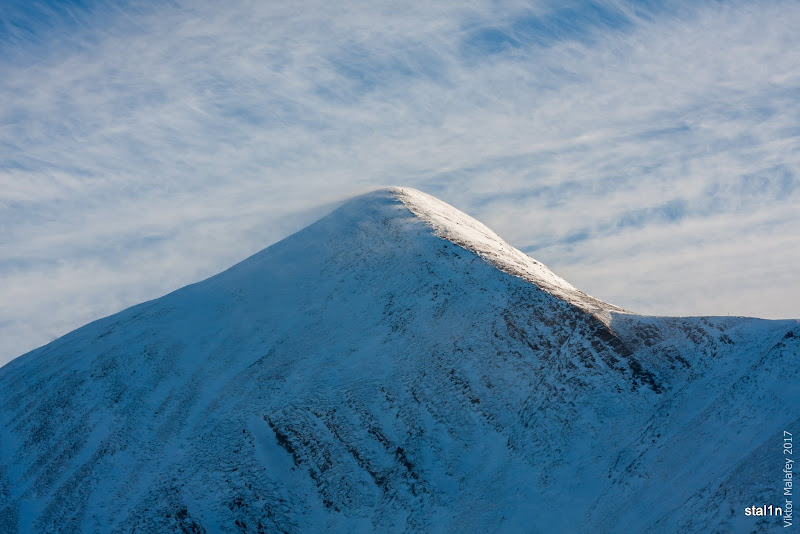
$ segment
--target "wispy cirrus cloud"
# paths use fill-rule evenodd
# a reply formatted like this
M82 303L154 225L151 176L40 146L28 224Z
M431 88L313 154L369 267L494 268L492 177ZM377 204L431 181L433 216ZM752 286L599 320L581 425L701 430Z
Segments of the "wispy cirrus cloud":
M14 4L0 16L0 253L0 363L90 320L212 274L304 226L344 198L382 185L401 184L423 189L467 211L583 289L603 299L644 313L800 316L800 283L793 274L798 261L800 178L800 67L799 6L794 2L660 4L609 0L604 2L473 2L415 3L323 2L110 4L92 3Z

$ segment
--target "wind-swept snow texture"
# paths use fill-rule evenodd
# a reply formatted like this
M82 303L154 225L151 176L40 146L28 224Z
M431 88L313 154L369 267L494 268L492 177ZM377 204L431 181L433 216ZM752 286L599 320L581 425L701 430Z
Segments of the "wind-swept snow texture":
M783 431L799 432L800 322L746 319L639 317L589 297L506 243L484 226L442 202L412 189L392 188L356 198L318 222L212 278L89 324L0 368L0 532L531 532L535 533L784 532L781 517L745 517L745 506L782 505Z

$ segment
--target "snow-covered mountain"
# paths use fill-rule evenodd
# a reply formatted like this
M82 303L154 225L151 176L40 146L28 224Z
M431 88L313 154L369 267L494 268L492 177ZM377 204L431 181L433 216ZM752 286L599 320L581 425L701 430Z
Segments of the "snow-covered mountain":
M352 200L323 219L212 278L89 324L0 368L0 532L600 532L783 532L783 518L745 516L746 506L783 505L784 431L800 432L800 322L726 317L667 318L638 316L584 294L474 220L428 195L406 188L388 188Z

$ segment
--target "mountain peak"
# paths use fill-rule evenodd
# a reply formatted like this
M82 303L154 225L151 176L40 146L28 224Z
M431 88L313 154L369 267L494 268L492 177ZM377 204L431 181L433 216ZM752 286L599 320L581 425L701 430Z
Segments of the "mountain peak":
M668 318L613 315L613 328L598 321L616 308L588 297L460 211L415 189L392 187L353 199L319 221L216 276L87 325L0 368L0 532L262 532L466 532L504 531L689 532L753 530L750 518L719 513L774 491L775 435L797 425L795 413L774 407L797 405L797 388L787 387L785 377L798 372L800 324L730 318ZM742 413L770 413L769 418L741 418ZM733 433L731 440L709 440L707 436Z

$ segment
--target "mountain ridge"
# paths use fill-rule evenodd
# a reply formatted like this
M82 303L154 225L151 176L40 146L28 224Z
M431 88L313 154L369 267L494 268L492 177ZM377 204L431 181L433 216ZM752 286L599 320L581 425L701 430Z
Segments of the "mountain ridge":
M754 503L778 503L771 469L780 459L777 432L798 423L789 406L796 406L800 323L740 318L667 318L610 312L607 320L553 293L570 289L533 270L549 288L498 268L497 241L458 246L440 234L464 241L447 221L437 221L425 195L395 187L349 201L321 220L213 277L82 327L0 368L0 531L215 532L455 531L600 532L750 531L757 525L739 510Z
M608 325L611 313L630 313L622 308L602 301L584 293L539 262L510 245L483 224L436 198L411 188L394 187L387 190L402 202L413 213L434 230L435 234L476 254L502 271L535 284L542 289L595 315Z

